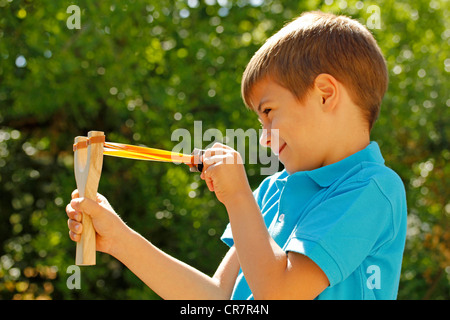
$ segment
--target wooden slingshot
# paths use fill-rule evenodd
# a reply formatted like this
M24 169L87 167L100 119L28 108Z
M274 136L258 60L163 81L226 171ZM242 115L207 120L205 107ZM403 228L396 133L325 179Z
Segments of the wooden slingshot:
M141 160L183 163L189 166L191 172L200 172L204 169L201 159L204 150L195 149L191 155L187 155L164 150L123 144L119 143L105 142L105 137L104 132L98 131L89 131L88 137L80 136L76 137L73 145L74 157L74 167L76 183L80 197L87 198L96 201L98 187L102 169L103 161L103 155ZM76 265L95 265L96 261L96 234L89 214L83 214L82 220L83 228L81 239L77 244L76 251Z
M105 139L104 133L100 131L90 131L87 137L79 136L75 138L74 151L74 168L77 187L80 197L87 198L96 201L98 185L100 179L103 162L103 151ZM96 265L96 234L90 216L84 213L82 219L83 229L81 239L77 244L76 249L76 265Z

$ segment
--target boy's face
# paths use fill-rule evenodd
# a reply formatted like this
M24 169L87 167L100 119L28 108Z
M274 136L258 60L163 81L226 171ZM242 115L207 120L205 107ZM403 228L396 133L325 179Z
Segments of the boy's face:
M332 130L329 116L323 110L320 96L313 88L301 103L288 89L267 78L256 83L252 90L251 101L262 125L268 131L260 139L260 143L266 147L270 147L284 165L286 170L291 173L316 169L327 164L327 152Z

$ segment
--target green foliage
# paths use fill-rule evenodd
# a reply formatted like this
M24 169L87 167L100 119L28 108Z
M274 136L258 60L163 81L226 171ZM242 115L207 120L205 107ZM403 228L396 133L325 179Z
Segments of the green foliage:
M419 1L298 1L214 0L204 1L158 0L90 1L0 0L0 299L158 299L156 295L119 262L107 255L97 254L98 266L82 268L82 290L69 290L66 285L68 266L74 264L75 246L67 234L65 207L74 188L72 141L75 136L84 135L90 130L103 130L110 141L138 144L171 150L178 141L171 141L171 134L175 129L184 128L193 133L194 121L203 120L203 128L234 129L258 128L256 116L244 108L240 95L240 79L246 64L261 44L287 21L305 11L317 9L350 15L365 23L370 17L369 6L374 4L380 7L381 29L372 29L386 57L390 75L390 86L371 137L380 143L387 164L400 174L407 190L409 219L408 234L399 294L399 299L449 299L450 260L449 201L448 177L450 173L448 74L450 70L448 54L450 37L449 14L445 0ZM200 179L185 167L167 163L151 163L106 157L99 189L128 224L165 251L209 274L213 273L228 248L218 240L227 222L226 211ZM81 7L81 29L68 30L66 9L71 3ZM256 187L264 177L257 175L259 165L247 165L251 187Z

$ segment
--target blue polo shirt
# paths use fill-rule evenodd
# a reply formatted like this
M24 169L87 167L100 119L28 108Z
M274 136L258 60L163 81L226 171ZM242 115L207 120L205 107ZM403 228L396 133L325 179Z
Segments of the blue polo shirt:
M406 199L404 185L396 173L384 165L384 161L377 143L372 141L366 148L336 163L310 171L297 172L290 175L284 170L266 178L254 192L255 197L270 235L283 250L304 254L315 262L327 276L330 284L316 299L396 299L397 294L406 234ZM241 268L238 275L232 295L232 299L254 299ZM234 244L230 225L228 225L221 239L230 246Z

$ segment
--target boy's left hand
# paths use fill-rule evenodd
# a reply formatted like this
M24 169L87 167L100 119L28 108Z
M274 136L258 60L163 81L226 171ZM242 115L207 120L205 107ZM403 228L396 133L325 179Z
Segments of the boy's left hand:
M203 156L203 163L204 167L202 172L201 177L206 183L210 191L215 192L217 198L225 205L237 200L242 196L252 196L252 192L248 182L242 159L239 153L230 147L219 143L215 143L212 148L206 150Z

